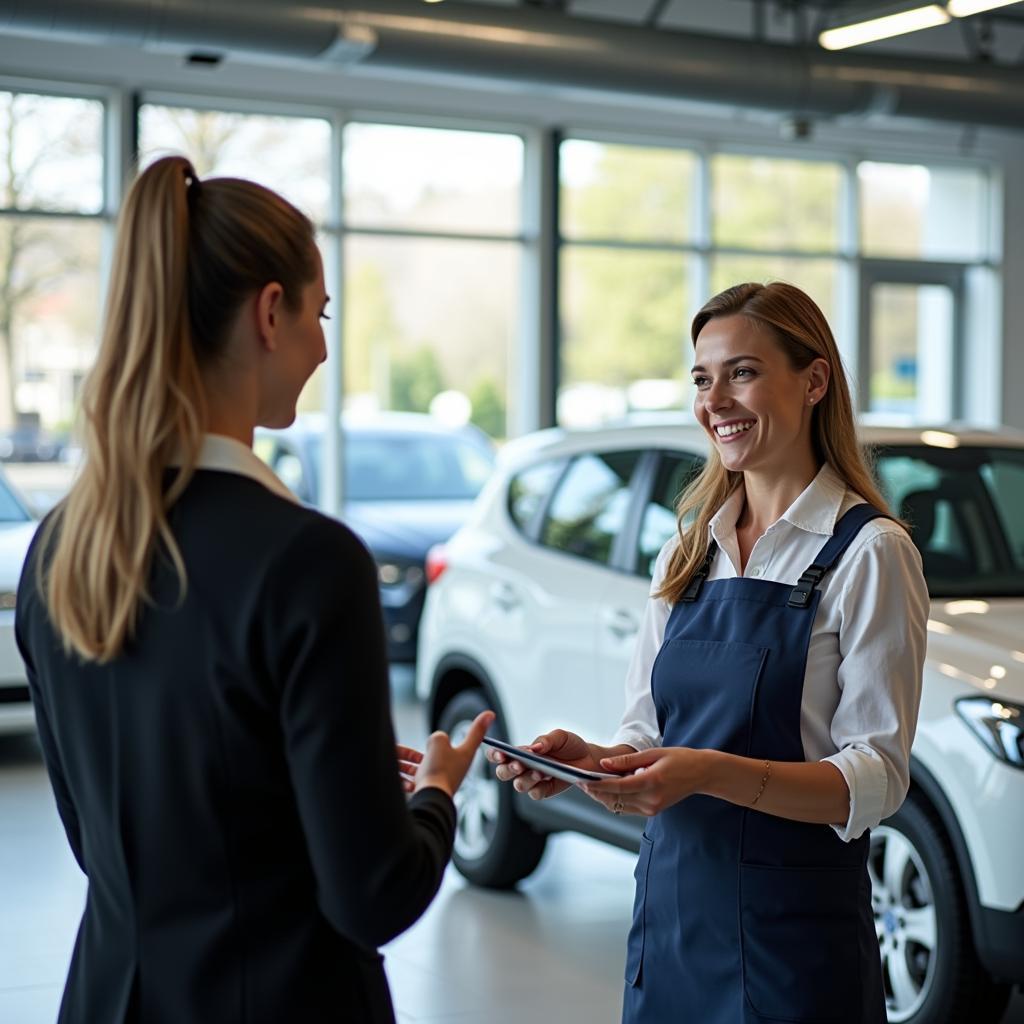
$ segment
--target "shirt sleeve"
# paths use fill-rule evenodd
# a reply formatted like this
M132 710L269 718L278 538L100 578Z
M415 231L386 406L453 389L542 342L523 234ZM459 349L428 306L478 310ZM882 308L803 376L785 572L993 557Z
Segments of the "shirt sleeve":
M651 689L651 678L654 662L661 647L671 608L665 599L653 596L661 585L671 553L677 542L674 536L662 547L655 564L650 593L645 608L625 683L625 709L619 726L612 741L613 746L626 744L638 751L655 747L661 743L661 735Z
M844 777L851 797L848 821L832 826L843 841L852 841L899 809L909 788L909 761L919 708L926 643L929 600L918 551L904 531L887 530L869 539L856 553L849 578L839 598L840 614L839 644L841 661L838 673L840 699L831 724L831 738L838 752L822 760L833 763Z

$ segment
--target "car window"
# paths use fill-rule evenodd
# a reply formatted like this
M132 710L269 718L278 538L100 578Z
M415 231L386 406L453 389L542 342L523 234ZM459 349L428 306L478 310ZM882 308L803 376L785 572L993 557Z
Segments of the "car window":
M893 510L911 526L913 540L918 547L932 596L1024 596L1024 533L1019 514L1024 494L1024 450L969 447L946 449L922 446L885 449L877 455L876 469L882 489Z
M1024 459L1014 461L994 455L991 461L981 466L981 475L996 508L1002 525L1006 532L1014 559L1018 565L1024 564L1024 472Z
M609 560L614 539L623 526L630 500L629 483L641 455L638 451L603 454L584 454L575 458L558 485L543 525L540 539L543 544L589 560L605 563Z
M0 523L21 523L29 521L29 516L21 503L14 495L4 481L0 478Z
M696 455L672 453L661 453L653 489L643 514L638 541L636 571L648 578L652 576L656 559L662 547L676 532L676 520L675 505L679 495L703 466L703 459Z
M528 533L540 509L558 478L565 464L563 459L546 461L523 470L510 479L507 499L509 515L521 532Z
M347 500L389 500L393 501L440 500L469 500L476 497L491 472L494 458L486 449L463 438L435 434L371 433L358 432L345 437L345 495Z

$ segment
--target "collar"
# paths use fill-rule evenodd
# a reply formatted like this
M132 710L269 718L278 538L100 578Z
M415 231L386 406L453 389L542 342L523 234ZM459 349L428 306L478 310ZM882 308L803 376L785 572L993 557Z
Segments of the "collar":
M201 445L196 468L200 470L208 470L232 473L246 477L262 485L276 495L300 505L300 500L254 452L250 447L235 439L223 435L205 434Z
M826 536L832 536L848 488L845 482L829 463L825 463L814 479L786 511L781 518L802 530Z
M766 532L773 531L778 522L785 521L798 528L807 532L828 536L832 536L847 489L846 483L827 462L821 468L813 480L782 515L778 521L770 526ZM745 491L742 484L733 491L710 521L709 527L713 538L721 547L724 539L735 535L736 525L745 501Z

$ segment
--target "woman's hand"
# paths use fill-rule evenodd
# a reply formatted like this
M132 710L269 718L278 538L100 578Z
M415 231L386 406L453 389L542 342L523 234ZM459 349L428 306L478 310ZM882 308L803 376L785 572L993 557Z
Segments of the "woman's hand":
M405 792L410 793L414 791L417 771L423 760L423 754L417 749L398 744L396 748L400 779Z
M610 749L589 743L576 734L559 729L540 736L524 749L555 759L573 767L600 772L600 758L612 753ZM492 748L486 751L486 758L497 766L496 775L500 781L511 781L518 792L527 793L532 799L544 799L557 795L570 787L570 783L555 779L536 769L531 768L507 754Z
M654 748L639 752L602 758L597 771L631 773L620 779L611 779L586 784L582 787L587 794L616 813L652 816L693 794L703 792L707 784L709 767L707 751L677 747L673 748Z
M415 792L426 787L440 788L452 796L462 783L485 734L495 718L494 711L484 711L479 714L471 725L463 742L453 747L447 734L439 731L435 732L428 738L425 752L421 753L413 748L400 745L396 746L399 772L403 787L406 792Z

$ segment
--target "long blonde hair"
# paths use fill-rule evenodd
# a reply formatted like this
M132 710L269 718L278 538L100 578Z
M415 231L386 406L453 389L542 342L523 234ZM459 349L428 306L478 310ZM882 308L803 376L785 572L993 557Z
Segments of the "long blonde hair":
M314 227L304 215L274 192L248 181L224 178L200 181L188 159L170 156L152 164L132 184L121 212L98 358L84 387L80 417L85 456L82 472L46 526L36 580L66 651L101 664L115 658L132 638L144 602L149 600L148 584L154 556L167 556L177 574L182 598L187 584L186 567L168 522L168 511L187 486L195 470L206 418L202 368L222 357L228 331L244 300L272 281L281 284L287 309L300 308L302 288L316 277ZM168 487L164 476L172 462L178 466Z
M788 283L774 282L768 284L746 283L730 287L710 299L695 316L690 329L694 347L701 331L711 319L739 315L768 330L788 357L793 370L803 370L816 358L825 358L831 371L828 390L812 412L811 430L814 453L819 465L828 463L854 492L887 514L889 507L874 481L863 450L857 438L851 397L839 351L827 320L815 302L802 290ZM680 599L692 577L708 554L710 521L742 479L742 473L726 470L714 448L700 473L681 495L676 505L678 542L671 555L658 595L673 604Z

